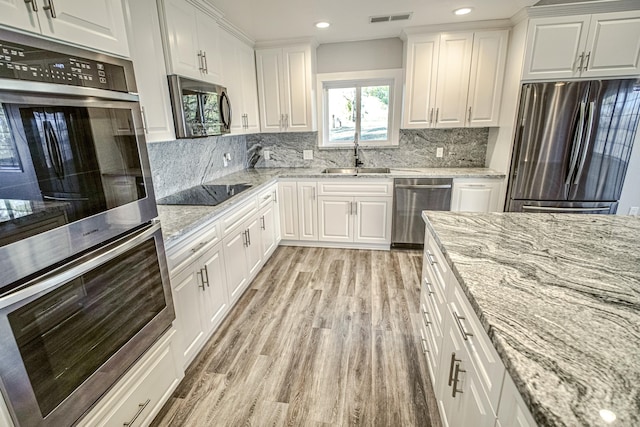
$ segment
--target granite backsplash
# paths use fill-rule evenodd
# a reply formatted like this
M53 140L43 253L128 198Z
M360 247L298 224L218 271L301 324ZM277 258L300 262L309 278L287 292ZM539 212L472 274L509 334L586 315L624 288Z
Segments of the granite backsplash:
M353 148L335 149L320 149L317 145L317 132L297 133L268 133L175 140L148 144L148 149L156 197L161 198L171 194L247 168L300 167L348 167L353 165ZM485 167L489 128L457 128L453 129L437 129L401 130L399 146L384 148L360 148L360 158L366 167L424 168L437 167ZM303 160L303 150L313 150L313 160ZM231 157L227 167L223 166L223 153L229 153ZM443 147L444 157L436 157L437 147ZM264 160L264 150L270 151L270 160Z

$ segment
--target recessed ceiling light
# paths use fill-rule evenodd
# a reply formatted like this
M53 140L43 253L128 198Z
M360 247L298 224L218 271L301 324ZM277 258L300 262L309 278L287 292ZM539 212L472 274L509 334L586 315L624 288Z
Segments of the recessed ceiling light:
M322 29L327 28L331 25L330 24L329 22L321 21L322 22L317 22L315 25L316 27Z
M461 8L454 10L454 14L459 15L465 15L471 12L472 10L472 8L466 7L462 8Z

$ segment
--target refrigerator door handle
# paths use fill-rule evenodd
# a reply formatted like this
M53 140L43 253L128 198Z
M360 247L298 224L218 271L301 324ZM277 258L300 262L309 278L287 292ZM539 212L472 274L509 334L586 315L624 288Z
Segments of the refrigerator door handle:
M573 141L570 161L570 165L568 173L565 182L566 185L570 185L572 178L574 174L578 159L581 145L582 145L585 117L586 103L581 101L580 106L580 116L578 122L578 129L575 136Z
M573 184L578 184L583 172L584 167L590 146L591 141L592 137L593 127L595 116L595 102L589 102L589 116L585 146L583 150L580 165Z
M549 207L541 206L523 205L522 208L523 211L542 211L565 212L589 212L610 211L612 207L608 206L601 207L583 208L573 208Z

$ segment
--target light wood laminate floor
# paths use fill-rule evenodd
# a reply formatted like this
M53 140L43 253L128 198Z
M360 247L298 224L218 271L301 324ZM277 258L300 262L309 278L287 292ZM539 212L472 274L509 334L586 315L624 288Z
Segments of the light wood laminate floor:
M424 357L418 346L418 306L422 257L419 251L379 251L286 247L280 246L187 371L184 379L155 420L153 426L282 426L358 425L369 426L441 426Z

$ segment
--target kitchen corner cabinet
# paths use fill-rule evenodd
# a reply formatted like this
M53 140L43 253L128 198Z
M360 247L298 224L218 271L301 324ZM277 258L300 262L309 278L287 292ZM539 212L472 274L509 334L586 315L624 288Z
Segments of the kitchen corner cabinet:
M266 191L260 194L258 198L260 209L259 213L261 241L261 255L264 260L268 259L273 253L277 247L281 239L280 232L280 219L278 201L278 186L274 185Z
M411 128L483 127L497 126L498 122L508 38L508 30L491 30L472 32L409 35L406 44L406 93L404 99L403 128Z
M216 84L220 84L221 74L218 46L219 40L219 34L218 17L205 6L198 6L186 0L159 0L158 4L162 13L163 18L162 22L168 71L172 74L178 74L183 76Z
M318 182L318 240L325 242L337 242L389 246L390 240L392 205L392 187L391 182L384 181L356 182L330 180Z
M233 114L230 133L237 134L260 133L260 129L255 60L253 47L246 44L229 31L220 28L220 37L221 84L225 86L233 107Z
M288 46L273 48L262 48L256 49L256 59L258 94L260 113L261 132L299 132L316 130L316 123L314 109L315 47L310 44L297 44Z
M122 0L96 0L92 1L76 0L33 0L29 2L22 0L0 0L2 11L0 15L0 24L39 34L55 39L86 47L91 49L127 57L129 53Z
M635 11L532 19L529 24L522 80L589 78L627 76L635 76L640 74L640 11Z
M177 333L175 329L171 328L138 361L131 369L127 371L114 387L109 390L85 418L79 421L78 425L82 427L129 426L138 426L149 425L176 388L184 375L184 371L177 362L175 349Z
M502 211L500 203L502 184L502 179L454 179L453 182L451 206L451 211L484 212L497 212Z
M282 240L299 240L298 209L297 182L279 181L278 188L280 201L279 205L280 209L280 228Z
M147 142L167 141L175 139L174 123L169 98L167 79L158 13L156 0L123 0L125 11L130 52L137 78L136 81L140 98L144 129Z

